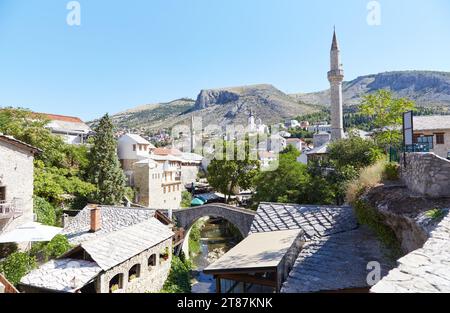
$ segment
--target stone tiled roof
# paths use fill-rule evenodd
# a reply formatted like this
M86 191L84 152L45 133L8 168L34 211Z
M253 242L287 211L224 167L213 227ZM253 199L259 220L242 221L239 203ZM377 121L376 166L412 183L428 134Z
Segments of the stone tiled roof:
M289 293L306 292L333 291L357 288L369 288L366 280L369 273L367 266L369 262L376 261L381 264L382 274L384 275L395 265L385 257L386 251L371 232L367 229L358 225L352 208L345 206L318 206L291 204L261 203L258 210L251 228L251 233L258 232L271 232L283 230L300 229L300 237L303 242L303 246L288 277L280 291Z
M37 154L42 152L42 150L17 139L11 136L3 135L5 134L0 133L0 141L2 141L11 144L15 146L21 147L23 149L30 150L31 153Z
M151 218L150 220L113 232L98 238L84 242L80 245L102 269L106 271L115 266L168 239L175 235L168 227L160 222L155 218Z
M359 228L354 230L335 234L318 239L306 242L299 255L287 279L283 285L281 292L290 293L305 293L327 291L334 291L357 288L369 288L367 281L368 272L367 267L368 263L374 261L379 262L381 266L382 276L386 275L393 265L385 256L385 250L373 234L365 228Z
M93 239L111 232L117 231L150 219L155 215L156 210L135 208L104 206L99 206L101 214L101 229L94 233L89 232L90 230L90 214L91 208L88 206L70 220L68 224L64 229L62 233L67 236L71 244L79 244L84 241Z
M358 226L351 207L325 206L313 206L293 204L261 203L258 210L251 228L251 232L264 232L295 229L302 229L304 233L303 236L305 240L321 237L345 231L356 229Z
M415 116L413 120L414 126L413 124L414 128L415 131L426 130L446 130L450 129L450 116L448 115L444 116L442 115L438 115L436 116Z
M416 250L402 258L398 262L398 267L394 269L370 290L377 293L450 293L450 215L447 215L433 232L431 232L430 238L421 249Z
M64 292L74 292L81 288L88 283L99 274L102 270L96 263L87 261L71 259L60 259L50 261L37 269L32 271L27 275L21 279L21 283L25 285L52 290Z

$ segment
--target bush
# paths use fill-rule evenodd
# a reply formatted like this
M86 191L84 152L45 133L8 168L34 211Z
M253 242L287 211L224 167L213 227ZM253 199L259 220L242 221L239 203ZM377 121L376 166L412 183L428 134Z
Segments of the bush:
M385 166L386 162L384 160L380 160L374 164L361 170L359 177L347 184L346 199L347 202L351 203L357 200L361 193L367 190L368 188L373 187L380 183L382 181L385 170Z
M194 256L200 252L201 248L200 242L201 236L201 228L202 226L201 222L197 222L192 226L188 240L189 254L192 256Z
M386 180L392 181L396 181L399 180L399 171L400 167L398 163L392 162L385 164L385 166L383 178Z
M171 268L169 275L167 279L161 292L164 293L191 293L191 277L190 273L192 266L190 262L186 260L183 262L178 256L173 256Z
M6 258L7 257L18 250L18 245L15 243L1 243L0 246L0 259Z
M28 254L20 252L15 252L7 257L0 265L0 270L5 276L12 284L17 285L23 277L36 267L36 261L34 257L30 257Z
M67 238L63 235L57 235L45 246L43 250L46 260L57 258L61 256L71 249L71 245L69 243Z
M182 194L182 200L180 206L183 208L189 208L191 207L192 197L191 193L187 191L183 191Z
M34 209L36 213L37 217L37 222L50 226L55 226L56 224L56 210L54 206L43 198L36 196L34 199Z

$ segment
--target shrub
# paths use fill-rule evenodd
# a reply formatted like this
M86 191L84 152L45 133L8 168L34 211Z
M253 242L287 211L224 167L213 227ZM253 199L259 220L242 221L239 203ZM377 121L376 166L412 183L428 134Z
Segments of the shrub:
M202 225L201 222L198 222L192 226L188 240L189 253L192 257L193 256L199 253L201 249L200 241L201 237L201 229Z
M433 220L437 221L442 219L446 216L447 212L447 210L436 208L431 210L430 210L425 213L425 215Z
M56 225L56 211L54 206L43 198L36 196L34 199L34 209L36 213L37 217L37 222L41 223L45 225L54 226Z
M171 270L167 279L161 292L164 293L191 293L191 277L190 273L192 266L190 262L186 260L183 262L178 256L174 256L172 260Z
M380 160L374 164L361 170L359 177L352 181L347 185L346 197L346 201L351 203L357 200L361 193L368 189L368 188L373 187L380 183L382 180L385 169L386 162L384 160Z
M23 277L36 267L36 261L34 257L30 257L28 254L20 252L15 252L7 257L0 265L0 270L5 276L12 284L17 285Z
M192 197L191 193L187 191L183 191L182 194L182 200L180 206L183 208L187 208L191 207Z
M386 180L395 181L399 180L399 171L400 167L398 163L392 162L388 163L386 163L385 166L383 178Z
M44 255L46 259L47 260L57 258L61 256L69 250L70 250L71 246L69 243L67 238L63 235L56 235L43 249Z

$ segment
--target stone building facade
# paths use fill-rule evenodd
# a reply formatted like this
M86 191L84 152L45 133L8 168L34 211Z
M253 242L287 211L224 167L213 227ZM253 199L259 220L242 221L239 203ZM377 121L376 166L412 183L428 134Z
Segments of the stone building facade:
M64 229L63 233L74 247L58 259L49 261L22 278L20 287L22 291L30 293L51 292L80 293L133 293L160 292L169 274L171 265L173 245L173 224L166 218L162 218L155 210L131 208L88 206L72 219Z
M167 158L162 156L162 159L157 161L150 159L143 160L135 163L133 168L134 176L134 186L137 190L137 203L138 203L147 207L161 209L176 209L180 207L182 187L181 178L181 161L174 159L173 161L163 160Z
M12 230L18 226L34 220L33 209L34 155L40 151L35 148L8 136L0 135L0 233Z
M112 293L141 293L148 292L155 293L161 290L169 274L171 265L172 253L166 261L160 255L166 248L172 251L172 239L168 239L149 249L100 275L97 280L97 293L110 293L111 283L116 276L121 276L122 284L121 288ZM130 270L135 266L139 266L139 276L134 279L130 280ZM154 265L149 264L154 256L155 260Z

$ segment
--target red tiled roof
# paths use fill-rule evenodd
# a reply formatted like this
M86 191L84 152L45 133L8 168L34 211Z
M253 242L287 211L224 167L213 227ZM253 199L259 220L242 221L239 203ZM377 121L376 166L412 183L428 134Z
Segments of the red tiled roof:
M53 114L41 113L36 113L36 114L48 119L52 120L56 120L60 121L76 123L84 123L80 118L76 117L66 116Z
M171 155L178 156L182 154L180 150L176 149L162 148L156 148L153 152L153 154L158 155L166 156L167 155Z

